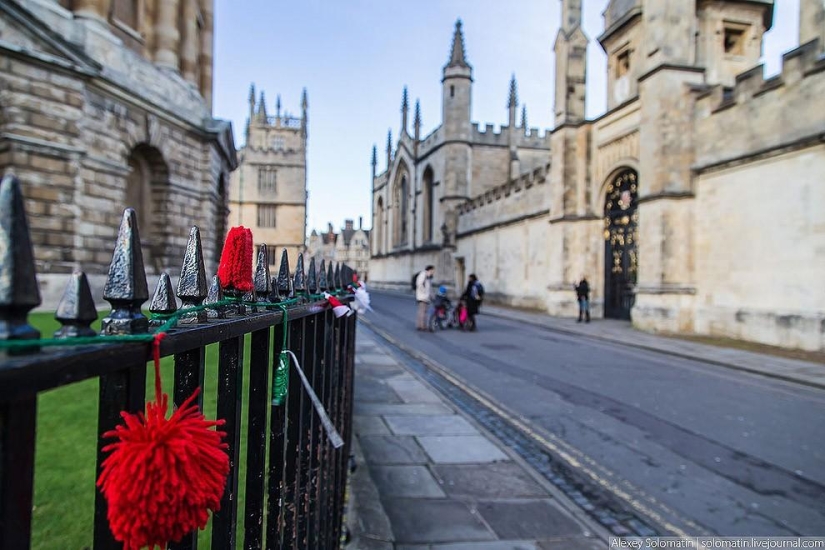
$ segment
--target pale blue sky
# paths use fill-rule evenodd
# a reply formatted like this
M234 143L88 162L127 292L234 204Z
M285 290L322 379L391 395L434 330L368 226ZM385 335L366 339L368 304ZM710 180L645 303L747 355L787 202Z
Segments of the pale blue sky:
M265 91L269 112L273 112L276 95L281 94L283 109L299 115L301 88L308 88L310 129L308 160L308 230L325 228L328 221L340 229L345 219L363 216L365 228L370 225L370 156L373 143L378 144L379 173L385 168L387 129L392 128L394 141L399 133L401 92L407 84L412 105L420 97L424 136L440 122L440 73L448 58L455 19L462 18L467 56L474 69L472 120L484 123L506 124L509 75L516 74L519 101L526 104L529 127L552 128L554 65L552 48L559 25L561 0L420 0L416 2L393 0L216 0L215 115L233 122L237 146L243 145L250 83ZM602 31L602 16L608 0L584 0L584 31L592 41L588 51L587 117L596 117L605 111L605 57L595 38ZM799 0L776 0L773 29L766 35L764 49L765 74L779 72L781 54L797 45Z

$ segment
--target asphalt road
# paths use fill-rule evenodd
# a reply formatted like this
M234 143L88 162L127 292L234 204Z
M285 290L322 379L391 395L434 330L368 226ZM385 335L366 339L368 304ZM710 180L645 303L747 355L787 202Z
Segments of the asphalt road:
M513 413L523 416L531 427L558 439L577 457L576 462L598 475L604 490L619 493L628 501L634 501L690 535L767 536L825 535L825 391L653 352L555 332L535 326L483 315L478 318L479 331L471 334L452 330L430 333L415 331L415 304L412 297L372 291L373 311L364 316L367 323L436 362Z

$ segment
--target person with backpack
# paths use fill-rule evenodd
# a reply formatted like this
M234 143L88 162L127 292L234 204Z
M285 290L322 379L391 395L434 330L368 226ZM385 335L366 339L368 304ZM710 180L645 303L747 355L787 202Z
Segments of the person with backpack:
M466 326L469 331L476 331L476 315L478 314L484 295L484 288L478 279L475 274L470 274L468 278L468 283L465 291L462 297L466 305L468 319Z
M417 305L416 330L424 331L428 330L427 322L428 318L427 314L432 294L432 279L434 275L434 266L429 265L416 276L415 289L415 294Z

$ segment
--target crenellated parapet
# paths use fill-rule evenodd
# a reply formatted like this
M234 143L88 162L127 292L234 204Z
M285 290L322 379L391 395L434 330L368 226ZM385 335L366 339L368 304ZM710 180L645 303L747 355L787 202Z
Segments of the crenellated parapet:
M825 127L825 109L810 109L825 97L825 56L819 54L817 41L812 41L784 54L781 73L768 79L764 78L762 64L737 76L735 85L731 88L721 86L697 87L692 90L696 95L695 111L696 145L696 157L694 169L698 171L741 158L787 146L822 135ZM726 148L717 147L720 142L726 143Z
M497 133L493 124L485 124L473 123L470 139L474 145L509 146L509 139L511 128L505 125L501 126ZM542 131L538 128L529 128L526 133L522 127L515 127L514 129L516 140L516 146L521 147L546 149L550 149L550 139L551 133L548 131Z
M523 174L519 177L497 186L467 201L458 207L458 212L460 216L483 207L496 201L505 200L511 196L545 183L550 169L550 163L539 167L529 173Z
M501 226L536 217L547 213L549 208L549 194L545 185L551 165L547 164L506 183L495 187L474 198L469 200L458 207L458 238L469 234L491 230Z

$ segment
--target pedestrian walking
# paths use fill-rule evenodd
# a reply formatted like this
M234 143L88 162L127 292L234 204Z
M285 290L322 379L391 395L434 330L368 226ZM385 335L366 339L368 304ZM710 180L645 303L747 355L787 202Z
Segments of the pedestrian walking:
M417 307L416 330L428 330L427 323L427 317L428 309L432 296L432 279L434 275L434 266L428 264L425 269L418 274L416 278L416 287L415 292Z
M476 315L478 314L484 295L484 290L483 286L478 279L475 274L470 274L468 278L468 283L462 298L466 304L467 318L466 329L472 331L476 331Z
M589 284L585 276L583 275L578 285L574 285L579 306L579 314L577 322L581 323L584 317L585 324L590 322L589 297L590 289Z

